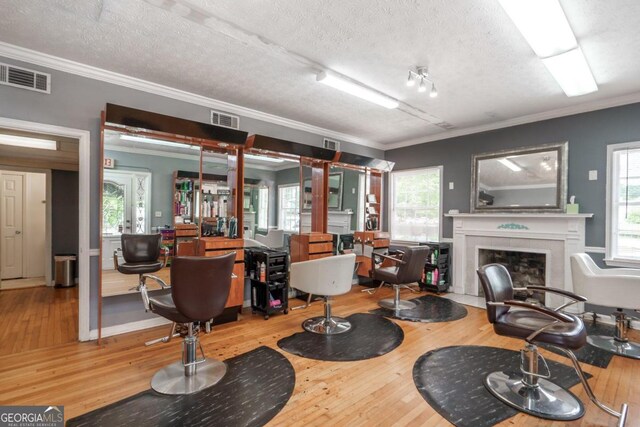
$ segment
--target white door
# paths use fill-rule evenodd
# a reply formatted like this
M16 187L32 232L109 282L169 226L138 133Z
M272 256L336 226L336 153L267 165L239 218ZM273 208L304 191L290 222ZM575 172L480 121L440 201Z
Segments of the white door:
M23 197L24 175L20 174L5 173L0 174L0 187L2 191L0 193L0 231L1 241L0 245L1 271L1 279L10 279L22 277L23 267L23 261L22 257L23 251L23 223Z

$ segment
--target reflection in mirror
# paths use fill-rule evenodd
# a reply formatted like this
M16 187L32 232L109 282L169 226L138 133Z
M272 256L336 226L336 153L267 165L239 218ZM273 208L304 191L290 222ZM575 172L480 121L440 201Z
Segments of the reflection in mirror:
M300 184L300 170L298 161L287 157L261 153L247 153L244 158L245 164L245 199L243 203L245 236L273 248L280 248L286 246L285 234L297 233L299 228Z
M538 211L555 211L564 212L566 201L566 154L567 144L564 143L483 155L474 156L474 174L472 178L472 211L515 211L519 210Z
M198 181L200 158L200 147L157 139L125 134L105 129L104 138L104 152L102 222L102 296L106 297L134 292L138 282L138 274L122 274L115 269L114 252L117 252L118 265L124 264L121 243L121 234L161 234L161 262L167 255L167 265L156 272L150 273L169 283L169 271L177 227L192 227L179 231L184 234L193 234L195 209L192 191L200 185ZM152 280L147 280L149 290L161 288Z
M197 215L201 215L201 237L229 237L234 238L238 236L237 224L236 201L233 192L234 175L236 170L234 153L228 153L223 150L204 149L202 157L202 184L197 197L197 205L199 209Z

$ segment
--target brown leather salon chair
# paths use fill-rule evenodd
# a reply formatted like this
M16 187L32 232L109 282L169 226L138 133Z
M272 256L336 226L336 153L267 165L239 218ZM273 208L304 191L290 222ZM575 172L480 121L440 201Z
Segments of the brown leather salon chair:
M222 379L226 372L226 365L222 362L212 359L206 359L198 338L199 326L207 323L223 312L230 290L236 253L232 252L218 257L174 257L171 268L171 293L157 297L149 298L150 310L176 324L185 324L187 330L183 345L182 359L163 368L154 375L150 386L159 393L168 394L190 394L214 385ZM202 357L198 360L197 353L199 347Z
M139 275L139 281L136 290L142 293L145 309L149 311L149 304L147 293L141 291L146 290L146 279L151 279L155 281L165 290L170 287L160 278L151 274L157 272L166 266L167 258L165 250L164 260L160 261L161 239L161 234L121 234L121 250L125 262L119 265L118 258L118 250L114 251L114 268L122 274L133 275Z
M582 402L572 393L549 380L550 374L548 366L544 358L539 354L537 344L544 343L560 351L569 357L590 399L600 408L609 414L618 418L618 426L623 426L627 416L627 405L623 404L621 410L617 412L601 403L595 396L572 350L578 350L587 343L587 333L582 320L576 316L560 311L566 307L577 302L585 302L586 298L564 290L542 286L529 286L522 288L514 288L508 270L501 264L490 264L479 268L477 272L485 295L488 320L492 323L496 334L525 340L526 344L521 353L521 365L519 371L499 371L488 374L484 381L485 387L496 397L505 403L519 410L541 418L564 421L573 420L583 417L584 409ZM514 291L523 292L549 292L561 295L573 300L555 309L550 309L545 306L514 300ZM544 373L539 370L539 365L544 366Z
M430 252L429 246L412 246L398 251L399 256L395 257L377 253L373 255L392 261L394 264L393 266L377 268L373 268L373 279L381 281L380 285L376 290L386 284L393 284L394 294L394 298L390 299L382 299L378 303L381 307L394 310L412 309L417 305L413 302L400 299L400 288L407 288L413 292L417 292L408 285L417 282L421 279L426 260Z

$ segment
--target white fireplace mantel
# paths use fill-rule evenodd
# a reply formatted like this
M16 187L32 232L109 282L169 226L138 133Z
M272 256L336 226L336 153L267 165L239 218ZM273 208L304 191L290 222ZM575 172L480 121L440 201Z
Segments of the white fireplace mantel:
M570 266L570 255L585 251L585 223L587 218L593 217L592 213L578 214L507 213L485 213L479 214L460 213L444 215L453 218L453 292L478 296L479 292L479 284L476 273L479 249L496 249L545 253L547 257L547 286L573 291ZM561 297L548 297L547 302L555 306L561 303Z

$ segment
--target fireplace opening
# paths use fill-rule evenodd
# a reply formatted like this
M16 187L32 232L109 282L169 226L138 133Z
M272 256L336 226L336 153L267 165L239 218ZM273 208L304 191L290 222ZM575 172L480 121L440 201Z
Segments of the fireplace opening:
M507 269L511 277L514 288L529 286L545 286L546 268L546 254L520 251L507 250L479 249L478 264L482 266L487 264L496 263L504 265ZM515 299L537 303L545 305L545 297L543 292L534 292L532 296L528 296L526 292L516 292L514 295ZM479 295L484 296L483 288L479 286Z

